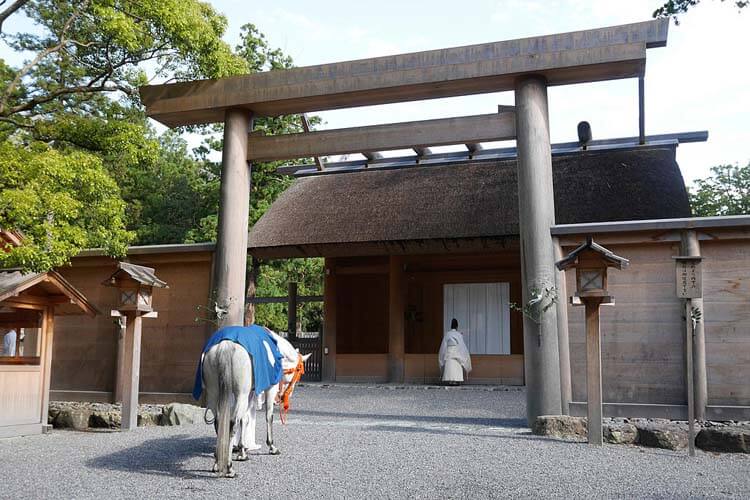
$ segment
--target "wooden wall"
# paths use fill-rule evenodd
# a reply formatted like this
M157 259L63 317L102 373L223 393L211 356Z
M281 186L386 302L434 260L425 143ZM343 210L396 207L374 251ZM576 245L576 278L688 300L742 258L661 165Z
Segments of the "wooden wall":
M337 277L337 323L338 334L336 341L336 349L338 354L384 354L388 352L389 311L388 302L388 274L342 274Z
M686 405L684 304L676 297L674 256L681 254L678 239L671 237L670 241L626 236L604 236L601 241L607 248L631 260L631 267L623 271L609 270L610 289L616 300L615 307L602 307L602 365L604 402ZM724 240L716 235L704 235L700 242L703 259L703 287L708 393L708 405L750 406L750 284L750 240L743 235ZM569 306L569 327L573 401L586 401L585 350L582 308ZM575 290L574 272L567 272L569 294ZM632 240L632 243L615 243L606 239Z
M701 241L701 249L703 256L703 281L708 393L708 405L750 405L750 241L746 240L736 241Z
M169 284L169 289L154 289L153 305L160 317L143 320L140 392L187 393L192 391L197 361L205 341L213 328L204 322L195 322L196 317L205 316L205 311L197 311L198 306L206 306L208 302L211 268L211 254L207 252L135 255L128 259L133 263L154 267L158 276ZM119 328L109 313L116 305L117 295L115 289L100 284L115 271L115 260L103 257L74 258L73 266L59 271L103 313L95 318L79 316L60 317L56 320L52 375L52 391L93 391L110 393L114 391L117 341Z
M610 250L631 260L631 267L622 271L609 269L609 289L616 301L616 306L602 306L601 313L603 397L605 402L668 404L686 404L684 358L684 324L682 318L683 307L675 292L675 265L672 256L679 255L679 246L675 242L632 245L606 245ZM584 312L582 307L569 306L569 330L573 401L586 401ZM574 270L567 273L567 289L570 295L575 291Z

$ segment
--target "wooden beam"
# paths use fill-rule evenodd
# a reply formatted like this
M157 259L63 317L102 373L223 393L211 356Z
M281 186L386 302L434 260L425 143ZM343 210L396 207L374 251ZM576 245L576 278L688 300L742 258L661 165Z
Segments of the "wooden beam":
M248 136L248 161L268 161L337 154L362 153L370 160L375 159L378 151L488 141L515 139L515 114L511 113L489 114L351 128L272 136Z
M307 115L303 113L301 116L303 129L305 133L309 133L311 131L309 121ZM317 169L320 171L324 170L324 165L320 157L316 156L315 155L314 160Z
M171 127L192 124L222 122L226 108L239 107L252 111L259 116L269 116L462 95L513 90L517 76L533 73L545 77L550 85L562 85L642 76L645 68L646 48L666 46L669 19L661 19L597 29L444 49L251 74L221 79L147 86L141 87L140 94L149 116Z

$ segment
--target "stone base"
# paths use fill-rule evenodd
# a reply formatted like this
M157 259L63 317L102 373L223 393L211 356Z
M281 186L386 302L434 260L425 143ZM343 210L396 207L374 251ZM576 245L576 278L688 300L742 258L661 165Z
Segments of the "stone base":
M662 419L617 419L603 419L603 433L604 441L611 444L637 445L672 450L680 450L688 447L688 429L687 422ZM697 424L696 446L706 451L750 453L750 422L730 423L705 422ZM579 441L587 439L587 419L583 417L575 417L559 415L538 416L532 429L532 434Z
M49 407L48 420L49 424L57 429L72 429L76 430L99 429L121 429L121 404L115 404L78 402L51 402ZM188 424L203 423L203 415L204 409L196 406L176 403L172 403L168 405L140 405L138 412L138 426L184 425Z

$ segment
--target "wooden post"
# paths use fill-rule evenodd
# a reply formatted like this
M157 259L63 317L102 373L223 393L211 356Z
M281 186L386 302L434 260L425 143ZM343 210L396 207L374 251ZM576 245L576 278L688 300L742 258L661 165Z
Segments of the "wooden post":
M554 199L546 81L543 77L529 76L517 81L515 89L518 162L519 222L520 230L523 303L527 304L532 297L532 290L542 291L555 286L554 251L550 228L554 223ZM560 360L559 356L557 312L554 307L544 312L539 323L524 316L524 355L527 402L527 422L531 427L538 415L561 414Z
M391 255L389 259L389 349L388 360L389 382L402 383L404 379L405 349L404 291L403 280L403 257Z
M288 322L287 331L289 340L296 340L297 335L297 296L298 284L295 282L288 282Z
M324 265L325 272L324 283L324 312L323 335L323 355L322 378L323 382L334 382L336 378L336 302L337 298L336 293L336 288L335 259L326 257Z
M557 270L555 274L559 300L556 305L557 312L558 332L558 340L560 363L560 379L561 407L563 415L569 415L569 406L572 399L572 393L570 359L568 327L568 313L567 304L564 298L567 297L567 286L565 272ZM556 236L553 240L555 248L555 259L559 261L564 257L559 240Z
M42 363L42 392L41 421L42 429L45 433L50 426L48 423L49 403L50 388L51 382L51 367L53 350L54 332L54 306L48 306L43 309L41 336L43 343L41 347Z
M124 356L125 350L124 344L125 332L125 320L122 318L117 318L117 344L116 361L115 384L113 399L113 403L122 402L122 397L123 391L121 374L123 373Z
M693 349L693 366L694 388L695 410L695 418L700 421L706 421L707 391L707 373L706 360L705 329L704 325L705 317L705 313L703 305L703 298L692 298L692 307L700 310L703 316L700 321L697 321L694 328L692 341ZM697 257L701 256L700 244L696 233L693 229L683 232L682 243L683 246L681 254L686 256Z
M638 77L639 90L639 144L645 144L645 86L644 77L642 76Z
M695 429L694 424L695 419L694 386L693 379L694 375L693 366L693 332L691 316L692 306L693 308L692 299L685 299L686 325L686 369L688 420L688 447L690 456L695 456Z
M603 441L602 434L602 396L601 363L600 328L599 315L600 299L596 298L581 299L585 304L586 329L587 391L588 443L601 446Z
M250 167L246 160L248 135L252 125L252 116L249 111L241 109L230 109L225 112L224 143L222 162L218 230L215 254L215 276L214 295L217 308L221 311L218 320L218 326L242 325L244 318L245 280L247 261L247 242L249 211L250 181Z
M244 324L246 327L255 323L255 305L251 300L256 297L257 284L257 280L260 270L260 262L257 258L251 257L250 260L250 271L247 280L247 288L245 296L245 313Z
M122 413L121 430L137 429L137 425L141 345L141 334L142 316L137 312L130 312L123 317L126 323L125 328L123 368L120 379L122 383Z

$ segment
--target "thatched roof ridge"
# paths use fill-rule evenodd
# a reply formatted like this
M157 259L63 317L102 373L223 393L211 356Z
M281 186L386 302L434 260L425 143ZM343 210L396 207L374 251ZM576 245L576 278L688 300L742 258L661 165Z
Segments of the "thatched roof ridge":
M362 172L300 178L278 198L249 233L249 249L265 256L284 257L308 248L355 243L509 237L518 235L518 202L516 160L504 160ZM690 217L690 209L684 182L675 159L675 147L601 151L587 151L553 157L556 215L557 224Z

